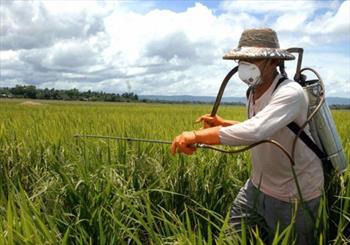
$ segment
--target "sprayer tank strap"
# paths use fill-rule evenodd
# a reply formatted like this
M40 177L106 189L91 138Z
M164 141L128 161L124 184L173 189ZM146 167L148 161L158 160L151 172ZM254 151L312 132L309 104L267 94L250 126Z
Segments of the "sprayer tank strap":
M299 135L300 139L315 153L321 160L325 158L326 156L324 152L320 149L308 135L302 130L300 134ZM300 128L298 124L294 122L292 122L287 125L287 126L294 134L298 135ZM273 92L277 89L279 85L287 79L286 77L281 77L278 81L275 87Z
M319 148L307 134L303 131L302 131L299 136L302 141L321 159L322 160L327 157L326 156L325 153ZM300 130L300 127L295 122L292 122L286 126L297 135Z
M318 156L321 160L325 158L326 156L325 154L314 142L303 130L299 135L300 139ZM294 122L292 122L287 125L287 126L294 134L298 135L300 128L298 124ZM283 82L288 78L283 76L278 81L273 91L274 92L282 82ZM246 93L247 98L249 98L249 97L252 87L249 87Z

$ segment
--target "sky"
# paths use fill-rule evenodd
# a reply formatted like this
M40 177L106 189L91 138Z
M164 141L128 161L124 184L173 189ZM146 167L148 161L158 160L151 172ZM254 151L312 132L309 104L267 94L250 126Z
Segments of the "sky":
M165 1L158 0L152 1L82 1L54 0L16 1L0 0L0 87L12 87L16 85L34 85L38 88L48 88L65 89L77 88L82 91L91 90L117 93L132 92L142 95L182 95L215 96L223 79L232 68L237 65L234 61L222 59L223 55L230 50L237 47L242 31L246 29L269 27L277 32L281 48L300 47L304 49L303 67L310 67L316 69L326 84L326 96L333 96L350 98L350 1L251 1L208 1L183 1L179 0ZM246 85L235 75L231 80L225 92L225 96L245 96ZM286 61L286 67L290 78L294 77L296 61ZM310 79L314 77L311 73L306 73Z

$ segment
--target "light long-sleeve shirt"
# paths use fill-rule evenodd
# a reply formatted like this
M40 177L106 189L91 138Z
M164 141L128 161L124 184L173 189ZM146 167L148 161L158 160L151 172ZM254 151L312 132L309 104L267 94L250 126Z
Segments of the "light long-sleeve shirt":
M296 136L287 126L292 120L300 126L306 121L308 110L308 100L302 88L299 84L288 79L281 83L275 91L274 90L281 75L278 75L266 92L253 103L252 92L249 97L247 106L249 119L241 123L226 127L220 128L220 140L222 144L229 145L248 145L257 142L261 140L270 139L278 142L291 153L293 142ZM290 160L277 146L269 143L265 143L257 146L252 149L252 168L251 179L253 184L263 192L280 200L288 202L292 202L299 198L292 172ZM322 165L321 161L308 146L298 138L296 145L295 154L295 167L294 167L304 200L310 200L321 195L324 181ZM308 126L303 130L311 137Z

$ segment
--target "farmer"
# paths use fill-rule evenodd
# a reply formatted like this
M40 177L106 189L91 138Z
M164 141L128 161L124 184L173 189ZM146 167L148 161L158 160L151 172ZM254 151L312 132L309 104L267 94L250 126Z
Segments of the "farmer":
M222 144L235 146L252 144L262 140L269 139L276 141L291 153L293 142L296 136L287 126L290 122L294 122L300 126L307 120L308 101L303 89L298 83L284 77L276 69L282 60L291 60L296 58L285 50L279 48L277 34L272 29L250 29L243 32L240 39L238 47L226 54L223 59L238 60L238 73L241 80L249 85L247 106L248 114L248 119L242 122L226 120L218 116L203 115L196 120L204 123L204 129L183 133L174 139L171 148L172 153L182 153L190 155L196 150L192 144L201 143L212 145ZM295 213L295 230L297 237L297 244L309 244L314 226L314 222L311 216L316 217L324 182L323 171L320 159L314 154L315 153L298 138L294 154L295 164L294 168L300 188L302 200L307 208L302 208L300 204L300 198L291 169L291 163L287 156L276 146L268 143L260 144L252 149L252 172L250 177L240 190L232 205L230 221L231 225L236 232L240 232L242 221L247 226L257 225L261 227L268 227L270 243L278 226L280 231L290 223ZM303 130L310 136L309 128L307 127ZM258 222L260 219L263 223Z

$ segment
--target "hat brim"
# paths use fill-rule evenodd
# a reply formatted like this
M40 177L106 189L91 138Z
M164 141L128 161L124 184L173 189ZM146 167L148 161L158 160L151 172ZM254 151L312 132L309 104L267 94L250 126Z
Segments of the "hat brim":
M237 60L242 59L271 59L290 60L294 60L295 56L283 49L273 48L251 47L240 47L242 48L237 48L232 50L224 55L223 59Z

